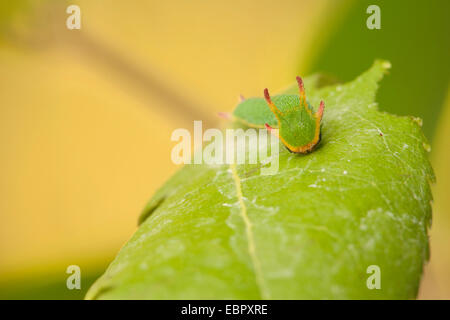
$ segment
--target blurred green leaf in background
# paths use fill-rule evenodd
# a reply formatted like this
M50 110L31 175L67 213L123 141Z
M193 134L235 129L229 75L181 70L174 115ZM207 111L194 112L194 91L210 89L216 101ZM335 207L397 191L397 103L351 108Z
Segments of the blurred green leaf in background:
M391 0L359 0L353 2L345 16L334 25L332 31L326 30L329 38L313 57L309 65L309 72L325 71L330 74L339 76L341 80L347 81L355 77L360 71L370 65L375 57L389 60L394 67L384 81L377 98L382 110L399 115L411 115L422 118L424 131L428 139L432 139L447 92L450 74L450 44L448 40L450 32L450 20L448 16L450 9L450 1L431 0L427 1ZM371 15L366 13L366 9L373 4L379 5L381 12L381 29L367 29L366 20Z

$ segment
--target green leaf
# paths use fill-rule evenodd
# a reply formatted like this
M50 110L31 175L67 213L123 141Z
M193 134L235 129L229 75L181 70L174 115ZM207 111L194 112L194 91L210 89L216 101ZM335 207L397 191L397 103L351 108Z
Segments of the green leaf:
M316 106L322 98L326 103L322 131L322 141L315 151L306 155L291 154L281 147L279 172L273 176L260 175L255 165L187 165L180 170L155 194L144 211L139 229L122 249L104 274L87 293L89 299L300 299L408 299L416 296L424 263L429 256L427 232L431 219L431 195L429 182L435 179L427 158L426 142L416 119L379 112L374 102L378 83L390 63L377 61L370 70L351 82L307 91L308 99ZM370 275L366 269L371 265L379 265L381 273L381 289L368 290L366 282Z

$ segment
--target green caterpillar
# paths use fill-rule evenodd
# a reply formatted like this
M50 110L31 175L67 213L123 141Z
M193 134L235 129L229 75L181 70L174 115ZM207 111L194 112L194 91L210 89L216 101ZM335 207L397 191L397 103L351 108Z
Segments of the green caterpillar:
M297 76L299 91L299 95L287 94L278 95L271 98L267 88L264 91L264 98L253 98L245 99L241 96L241 101L231 115L231 119L253 128L265 128L270 132L278 137L290 152L297 153L310 153L320 141L321 137L321 122L324 110L324 103L322 100L317 112L313 112L311 105L307 102L303 82L301 78ZM273 130L278 128L278 134Z

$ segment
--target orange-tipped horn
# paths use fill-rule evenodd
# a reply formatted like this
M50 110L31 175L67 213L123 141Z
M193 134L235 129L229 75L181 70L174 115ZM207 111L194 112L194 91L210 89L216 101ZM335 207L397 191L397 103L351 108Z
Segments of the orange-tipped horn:
M267 103L272 112L274 113L277 118L282 115L282 113L275 105L272 101L269 93L267 88L265 89L264 90L264 96Z
M321 121L323 114L325 105L323 100L322 102L321 100L320 105L318 111L316 113L316 117L320 119Z
M264 95L265 99L269 105L272 104L273 104L271 100L271 98L269 92L267 88L265 88L264 91Z
M302 78L299 76L297 76L296 79L298 84L300 96L300 104L302 105L306 102L306 98L304 86Z

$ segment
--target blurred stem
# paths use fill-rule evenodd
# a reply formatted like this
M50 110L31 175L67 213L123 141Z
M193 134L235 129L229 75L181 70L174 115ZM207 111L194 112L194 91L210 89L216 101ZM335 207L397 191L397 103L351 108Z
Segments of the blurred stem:
M144 70L117 51L82 30L68 30L61 23L61 17L65 15L65 10L67 3L51 2L41 6L30 8L30 19L29 24L35 28L26 28L26 31L9 28L5 31L6 39L13 43L35 50L42 50L57 45L67 46L73 51L79 51L97 65L102 65L115 73L119 79L126 79L147 102L150 108L157 107L154 103L155 98L165 102L165 108L156 110L165 114L172 120L174 117L181 122L192 124L192 120L202 120L205 128L212 127L218 122L214 114L209 114L202 111L209 108L202 107L200 103L192 100L189 96L180 93L176 86L170 85L163 81L161 76L148 70Z
M168 109L163 111L168 115L178 117L181 121L192 123L193 120L202 120L206 128L215 125L216 119L200 110L204 108L197 107L199 103L189 100L189 98L181 94L174 88L165 83L156 75L148 71L143 70L112 49L82 31L71 32L70 38L65 35L69 44L77 48L81 49L84 54L95 62L104 65L116 73L119 77L128 79L133 86L149 101L149 106L152 107L155 96L164 101Z

